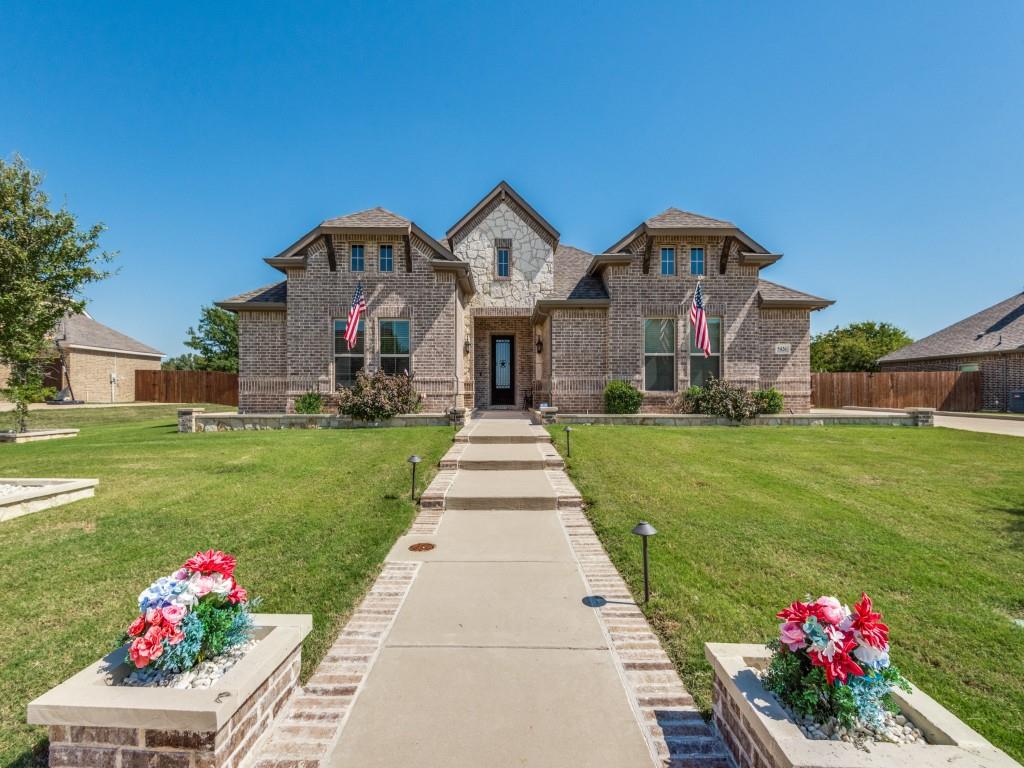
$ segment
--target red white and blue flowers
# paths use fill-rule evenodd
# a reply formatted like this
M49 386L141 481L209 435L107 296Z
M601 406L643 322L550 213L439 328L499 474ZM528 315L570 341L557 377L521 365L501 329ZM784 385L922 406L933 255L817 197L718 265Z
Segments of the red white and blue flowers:
M173 574L158 579L139 595L138 604L140 614L127 629L126 638L129 642L128 659L138 669L150 666L170 672L181 672L248 640L251 634L252 622L249 612L250 602L245 589L238 584L234 576L236 560L233 556L212 549L205 552L198 552Z
M852 610L831 595L793 603L776 615L782 621L774 654L765 678L766 686L797 712L824 722L833 716L846 726L856 722L879 723L892 705L889 695L894 686L903 688L907 685L898 671L889 664L889 629L867 595L863 593Z

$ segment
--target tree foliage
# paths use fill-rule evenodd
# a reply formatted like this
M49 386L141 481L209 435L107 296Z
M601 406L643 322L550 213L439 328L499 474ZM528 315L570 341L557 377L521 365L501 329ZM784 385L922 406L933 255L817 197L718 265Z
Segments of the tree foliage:
M878 358L909 344L913 341L905 331L890 323L866 321L835 328L812 338L810 355L812 371L819 372L862 371L878 371Z
M185 346L196 351L191 361L195 366L194 370L238 372L238 329L237 318L235 314L214 306L204 306L201 310L201 314L197 330L191 327L187 330L189 338L185 342Z
M161 365L161 370L176 370L191 371L200 370L199 365L199 357L192 353L184 353L180 355L167 358Z
M22 158L16 155L11 162L0 161L0 361L11 367L11 375L4 394L15 403L18 431L27 429L27 403L37 396L42 382L41 355L64 314L81 312L85 304L80 292L84 287L107 276L101 265L110 261L114 254L99 251L99 238L105 227L100 223L80 230L76 217L64 207L53 211L48 196L41 189L42 175L28 167Z

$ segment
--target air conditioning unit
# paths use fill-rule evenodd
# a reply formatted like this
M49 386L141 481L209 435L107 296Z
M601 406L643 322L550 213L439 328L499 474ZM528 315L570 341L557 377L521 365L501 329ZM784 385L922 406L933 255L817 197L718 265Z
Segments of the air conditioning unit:
M1024 413L1024 389L1010 390L1007 406L1008 411L1018 413Z

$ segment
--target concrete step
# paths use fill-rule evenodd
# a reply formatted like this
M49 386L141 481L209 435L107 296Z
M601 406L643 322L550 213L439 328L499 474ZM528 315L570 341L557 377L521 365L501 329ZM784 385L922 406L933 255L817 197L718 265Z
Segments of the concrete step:
M551 442L550 435L541 427L534 425L525 419L477 419L469 422L456 436L455 441L482 444L516 444L546 442Z
M535 443L501 444L485 443L468 443L454 446L442 460L441 467L448 468L478 470L542 470L546 468L564 468L564 463L560 456L549 444Z
M557 508L558 496L543 470L532 470L496 471L460 469L445 499L445 507L449 509L470 510L552 510Z

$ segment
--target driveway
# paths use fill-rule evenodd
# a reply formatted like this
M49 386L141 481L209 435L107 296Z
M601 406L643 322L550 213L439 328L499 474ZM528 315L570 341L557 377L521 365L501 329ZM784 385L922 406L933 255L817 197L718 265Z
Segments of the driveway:
M935 426L961 430L1024 437L1024 417L1009 415L1002 417L973 415L964 413L953 415L935 414ZM847 409L812 409L812 413L824 415L872 415L880 412L877 410L865 409L861 410Z

